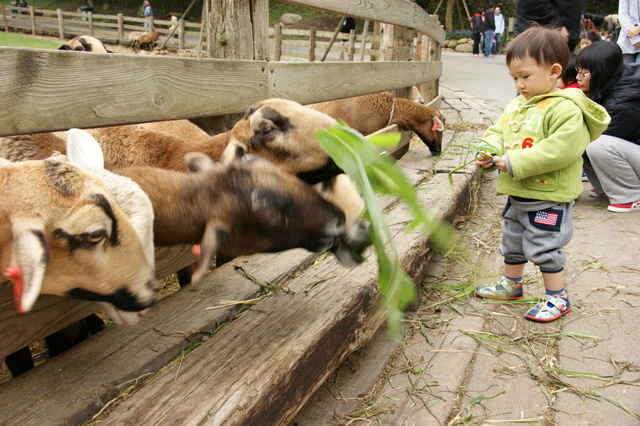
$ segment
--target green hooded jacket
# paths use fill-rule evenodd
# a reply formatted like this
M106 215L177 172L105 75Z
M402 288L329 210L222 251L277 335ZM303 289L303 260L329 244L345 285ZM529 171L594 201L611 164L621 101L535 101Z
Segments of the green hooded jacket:
M500 173L496 189L497 193L533 199L560 202L569 202L578 197L583 190L581 179L582 171L582 155L589 143L599 137L609 124L610 117L604 108L587 98L580 89L571 88L533 97L528 101L521 95L511 100L496 123L485 132L480 149L501 156L506 156L509 173ZM483 170L488 171L496 170L494 166Z

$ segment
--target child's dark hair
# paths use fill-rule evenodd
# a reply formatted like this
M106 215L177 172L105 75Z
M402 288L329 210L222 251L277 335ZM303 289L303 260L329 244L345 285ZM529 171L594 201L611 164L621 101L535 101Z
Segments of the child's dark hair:
M590 40L593 44L594 43L601 41L601 38L597 32L593 30L587 30L586 32L582 34L581 38Z
M580 52L576 58L576 63L579 68L590 71L589 91L586 94L588 98L596 101L601 98L604 87L618 75L624 69L623 60L623 55L621 50L617 43L613 42L599 42L587 46Z
M567 69L570 56L570 52L567 43L559 30L538 26L533 26L520 34L512 41L508 44L506 52L506 63L508 67L513 60L521 60L527 57L531 57L540 65L550 65L557 63L561 65L563 71Z
M567 68L563 70L562 79L565 85L568 86L576 82L577 82L576 55L572 54L571 53Z

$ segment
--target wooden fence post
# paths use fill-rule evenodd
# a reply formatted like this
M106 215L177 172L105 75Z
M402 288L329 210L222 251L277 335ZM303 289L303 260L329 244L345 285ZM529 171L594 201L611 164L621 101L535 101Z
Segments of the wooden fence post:
M4 3L1 4L2 8L2 14L4 27L4 31L7 32L9 31L8 23L7 21L5 5Z
M360 56L359 60L364 62L364 58L366 49L367 38L368 34L369 20L365 20L363 28L361 45L360 52Z
M277 23L274 27L274 60L276 61L280 61L281 59L281 49L282 39L281 28L282 30L281 24Z
M36 27L35 10L34 6L29 6L30 20L31 18L32 34L35 35L36 35Z
M315 60L316 37L316 28L317 27L313 26L310 28L309 43L309 53L308 51L309 58L309 62L314 62Z
M86 14L88 14L87 20L88 18L88 23L89 29L88 27L89 34L90 36L94 36L93 14L93 12L90 11Z
M118 13L117 18L117 24L118 42L123 44L124 40L124 16L122 13Z
M348 45L348 56L347 54L348 61L352 61L354 60L355 50L355 42L356 36L355 29L351 29L350 34Z
M183 18L180 18L178 24L178 48L179 50L183 50L184 48L185 32L185 22Z
M65 35L64 22L63 13L62 9L58 8L56 10L57 14L58 24L59 37L63 40L65 39Z

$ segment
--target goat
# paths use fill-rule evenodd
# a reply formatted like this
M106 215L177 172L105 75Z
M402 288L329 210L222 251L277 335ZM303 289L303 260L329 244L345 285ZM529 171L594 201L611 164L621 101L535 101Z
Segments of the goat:
M148 48L150 52L153 50L160 35L159 33L151 31L145 32L136 31L132 31L129 35L129 41L131 46L134 50Z
M107 162L116 168L123 168L148 165L173 170L185 170L183 158L189 152L202 152L214 160L219 160L224 163L234 159L237 151L256 154L269 160L286 172L297 176L312 185L324 182L319 190L327 196L339 192L343 196L327 198L345 211L347 223L352 224L362 211L363 205L356 187L347 178L331 179L342 172L317 142L315 131L337 125L335 120L324 113L305 107L294 101L274 98L261 101L248 108L244 117L229 131L211 136L187 120L178 120L94 129L88 130L101 145Z
M101 41L91 36L82 35L84 36L79 36L72 39L67 43L59 47L58 50L64 50L81 51L103 53L114 53L108 50Z
M15 163L0 159L0 183L3 189L0 205L0 266L13 284L14 296L17 310L23 314L31 310L39 294L49 294L110 303L120 310L130 312L144 310L156 302L156 285L154 264L149 262L148 250L143 246L140 235L115 200L103 181L95 174L69 163L62 155L43 160L33 160Z
M427 146L432 154L439 154L442 148L442 138L445 120L442 114L436 109L417 102L401 98L393 98L389 93L381 92L371 94L312 104L306 105L311 108L325 113L334 118L342 120L348 125L363 134L367 135L396 123L401 130L415 132L418 136Z
M216 165L212 159L201 153L191 153L184 156L189 173L161 169L153 167L137 167L114 170L119 175L129 177L141 187L149 197L154 208L154 239L156 247L186 244L201 244L201 259L191 281L197 282L205 274L212 259L219 251L223 256L234 257L262 252L274 252L300 247L316 252L333 251L343 264L351 266L362 261L361 253L369 244L367 229L362 222L347 228L344 214L339 208L324 199L305 183L258 156L247 155L223 165ZM84 139L93 139L89 133L84 133Z

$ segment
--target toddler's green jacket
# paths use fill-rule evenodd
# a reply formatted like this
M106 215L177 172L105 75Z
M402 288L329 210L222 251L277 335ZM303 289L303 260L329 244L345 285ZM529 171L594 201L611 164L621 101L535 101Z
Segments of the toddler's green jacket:
M609 124L610 118L606 110L596 103L588 99L581 90L571 88L533 97L528 101L521 95L511 100L496 123L485 132L480 149L507 157L509 173L500 173L496 189L497 193L527 198L560 202L569 202L578 197L583 190L581 179L582 171L582 155L589 143L599 137ZM495 170L495 166L484 170L489 171Z

